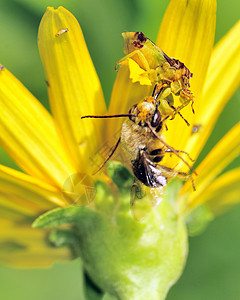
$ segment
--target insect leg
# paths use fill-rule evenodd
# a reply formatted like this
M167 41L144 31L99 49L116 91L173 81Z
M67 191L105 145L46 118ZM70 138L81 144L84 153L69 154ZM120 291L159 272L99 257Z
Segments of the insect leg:
M161 170L164 176L169 177L167 178L178 177L180 179L185 181L191 179L192 186L194 191L196 191L195 185L194 182L193 176L188 174L184 172L179 171L175 171L174 168L171 168L159 165L159 168L161 168ZM174 177L173 175L174 173Z
M169 106L175 111L176 111L178 112L176 113L179 114L182 119L184 120L188 127L189 126L190 126L189 122L184 118L182 114L178 111L177 110L177 108L176 108L172 105Z
M192 102L191 104L192 112L195 113L193 106L194 100L193 102L194 97L192 93L187 89L183 89L180 93L180 102L183 104L176 108L175 107L175 112L174 112L175 114L179 113L179 111L189 104L191 102Z
M133 206L136 199L136 198L139 199L143 198L144 195L143 194L141 190L141 188L139 184L136 179L136 177L134 177L133 184L132 183L131 193L130 206Z
M194 162L195 160L190 157L189 153L186 152L182 150L178 150L174 149L177 153L181 153L186 154L191 161ZM171 149L164 149L165 152L169 152L174 153Z
M140 61L143 67L146 71L149 71L150 69L149 64L147 60L143 54L140 50L134 50L134 51L128 54L118 61L115 66L115 70L117 71L117 69L118 65L122 63L125 60L129 58L131 58L135 55L138 55Z
M157 137L168 149L172 150L172 152L184 162L195 175L197 175L196 171L192 168L193 167L189 165L185 159L181 157L175 149L169 145L157 134L149 122L148 125L148 126L151 131L155 137Z
M94 175L102 169L110 158L111 158L114 153L119 145L121 138L120 136L117 142L112 149L110 153L103 163L102 164L93 174Z

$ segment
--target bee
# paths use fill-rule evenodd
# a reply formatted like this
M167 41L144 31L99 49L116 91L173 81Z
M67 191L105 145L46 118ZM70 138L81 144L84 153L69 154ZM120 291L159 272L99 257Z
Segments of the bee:
M154 95L146 97L137 104L133 105L129 112L129 118L122 124L121 139L122 146L129 158L131 163L133 173L136 178L146 186L155 188L166 185L170 179L177 177L183 180L188 180L191 176L184 172L180 172L160 164L166 154L173 154L179 157L189 168L192 172L196 174L195 170L190 165L179 153L185 154L192 160L189 155L189 154L184 151L174 149L173 147L166 143L162 134L163 126L167 118L163 119L159 107L158 100L157 102L158 93Z
M184 172L178 171L160 164L166 154L174 154L186 164L192 172L196 174L195 170L192 167L180 154L185 154L192 161L188 153L184 151L175 149L166 142L162 134L163 126L169 117L162 118L157 99L159 95L160 91L156 92L156 88L154 88L152 96L148 96L146 97L138 103L132 106L128 114L124 114L104 116L84 116L81 118L103 118L128 117L128 119L123 123L120 137L111 152L98 171L101 169L112 156L121 142L121 144L129 159L134 177L144 185L151 188L157 188L166 186L170 179L177 177L183 180L192 179L192 176ZM134 197L132 197L131 204L132 206L134 203Z
M115 68L128 58L132 59L145 71L142 75L147 76L153 83L157 83L159 85L158 89L162 91L158 98L161 111L171 115L172 119L177 113L191 102L192 110L194 114L193 103L193 95L189 89L190 87L190 79L193 75L187 67L180 61L174 58L171 58L141 32L123 32L124 44L124 51L126 56L119 60L116 65ZM179 96L180 106L176 108L173 105L173 94Z

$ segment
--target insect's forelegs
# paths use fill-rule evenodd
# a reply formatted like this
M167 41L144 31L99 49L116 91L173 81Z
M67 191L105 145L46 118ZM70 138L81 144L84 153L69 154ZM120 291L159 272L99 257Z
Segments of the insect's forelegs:
M144 70L149 71L150 71L150 67L148 62L146 58L140 50L134 50L134 51L128 54L118 61L115 66L115 70L117 71L118 65L119 65L124 61L129 58L131 58L135 55L137 55L141 63L141 66Z

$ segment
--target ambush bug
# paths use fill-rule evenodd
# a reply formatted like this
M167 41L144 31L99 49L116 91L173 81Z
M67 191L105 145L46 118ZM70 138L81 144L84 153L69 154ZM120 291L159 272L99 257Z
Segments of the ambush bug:
M162 91L158 98L160 111L166 115L171 115L173 117L183 108L191 102L192 104L192 110L194 113L193 106L193 95L189 89L190 85L189 80L193 75L187 67L183 63L176 59L168 57L162 50L141 32L123 32L124 44L123 48L126 56L119 60L116 65L115 68L127 58L131 58L145 71L142 75L146 76L154 83L158 84L158 89ZM173 95L179 96L180 106L176 108L172 105L174 104Z

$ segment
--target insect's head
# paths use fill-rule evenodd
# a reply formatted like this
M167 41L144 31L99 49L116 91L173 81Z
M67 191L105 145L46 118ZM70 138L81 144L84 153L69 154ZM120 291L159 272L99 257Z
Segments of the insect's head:
M129 112L130 116L130 120L134 122L136 124L142 127L147 127L148 125L149 124L158 131L161 129L162 125L162 119L161 114L158 108L158 104L156 100L151 96L147 96L149 97L146 97L141 101L139 103L132 106Z

